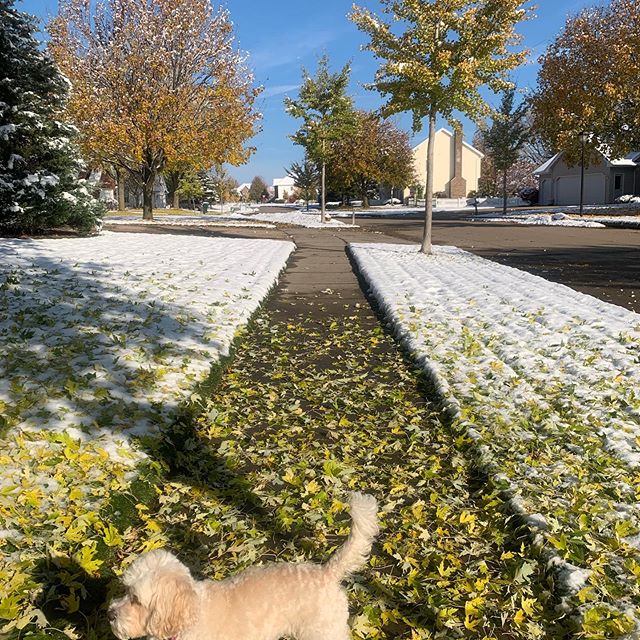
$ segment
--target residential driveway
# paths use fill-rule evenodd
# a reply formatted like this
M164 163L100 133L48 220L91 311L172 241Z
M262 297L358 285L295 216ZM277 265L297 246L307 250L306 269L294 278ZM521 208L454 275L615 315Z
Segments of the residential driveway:
M640 230L531 226L503 223L472 222L464 219L465 215L447 213L434 216L433 243L457 246L487 258L533 273L640 313ZM422 235L423 222L418 219L366 219L358 219L359 228L311 229L281 226L277 229L190 227L172 227L133 225L110 227L114 231L132 231L236 237L261 237L293 240L300 247L284 277L284 285L291 292L307 293L327 290L336 291L346 304L360 296L353 290L354 281L347 275L351 268L343 250L348 242L381 242L420 243Z

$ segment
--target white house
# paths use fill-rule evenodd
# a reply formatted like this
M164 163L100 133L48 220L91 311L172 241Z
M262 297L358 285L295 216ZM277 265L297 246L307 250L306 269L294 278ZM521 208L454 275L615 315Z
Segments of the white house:
M240 199L244 201L248 200L249 190L250 192L251 183L241 183L235 190Z
M93 169L90 173L87 179L98 199L102 202L112 204L116 198L116 182L107 172L100 169Z
M452 132L441 127L435 134L434 165L434 193L443 193L450 198L466 198L470 192L478 190L478 183L481 173L481 162L484 154L463 140L463 131ZM413 149L415 173L418 179L418 184L426 185L426 167L428 143L427 138ZM405 197L409 196L409 190L405 190Z
M614 202L616 198L626 194L640 195L640 151L636 151L620 159L609 159L605 154L600 154L598 162L585 167L583 203L588 205L607 204ZM580 203L581 165L569 166L565 160L565 152L559 152L533 172L540 178L539 203L543 205L574 205Z
M293 178L288 176L283 178L277 178L273 180L274 196L275 200L285 199L293 193L295 189L295 183Z

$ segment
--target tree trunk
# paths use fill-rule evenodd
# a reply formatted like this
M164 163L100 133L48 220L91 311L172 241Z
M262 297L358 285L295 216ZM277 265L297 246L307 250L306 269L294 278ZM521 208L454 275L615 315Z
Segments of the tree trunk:
M172 201L172 208L177 210L180 206L180 198L178 190L176 189L173 194Z
M507 169L503 169L503 182L502 186L503 196L503 215L506 216L507 214Z
M426 174L425 209L425 217L423 239L421 249L422 252L428 255L432 254L432 228L433 206L433 183L435 136L435 130L436 120L435 113L432 112L429 116L429 134L427 155Z
M322 163L321 180L321 222L323 223L325 222L326 200L326 165L324 159Z
M153 193L155 182L159 172L161 172L164 165L165 160L162 152L154 151L152 147L147 147L144 151L143 157L144 161L141 172L143 197L143 220L153 220Z
M321 223L325 223L326 207L326 173L325 150L325 141L323 138L322 143L322 156L321 179Z
M126 208L125 203L125 185L124 174L122 169L116 169L117 188L118 196L118 211L125 211Z
M143 193L143 220L153 220L153 189L155 181L155 172L147 169L144 173L142 189Z

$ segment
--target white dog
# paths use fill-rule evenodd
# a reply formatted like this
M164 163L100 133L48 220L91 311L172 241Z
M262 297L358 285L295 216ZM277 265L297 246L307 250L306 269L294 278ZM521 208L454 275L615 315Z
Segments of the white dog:
M377 502L372 496L353 492L351 500L352 531L342 547L323 565L308 563L283 563L251 568L238 575L219 582L194 580L186 567L171 554L163 550L155 550L141 556L124 572L123 581L128 594L110 604L108 614L113 632L121 640L146 636L158 640L277 640L284 636L291 636L299 640L348 640L350 636L348 624L348 601L340 581L364 564L378 531Z

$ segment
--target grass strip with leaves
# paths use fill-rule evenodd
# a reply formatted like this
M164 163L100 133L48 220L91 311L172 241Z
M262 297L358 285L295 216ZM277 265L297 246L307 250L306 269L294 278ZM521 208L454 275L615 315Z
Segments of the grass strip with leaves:
M484 468L491 471L493 483L510 495L509 508L529 525L549 565L568 612L578 613L583 636L591 638L621 637L633 633L640 615L640 552L640 482L638 452L640 413L638 358L640 327L637 315L522 272L486 261L454 248L439 248L429 257L407 247L355 245L356 260L398 335L432 378L455 413L460 433L471 435Z

